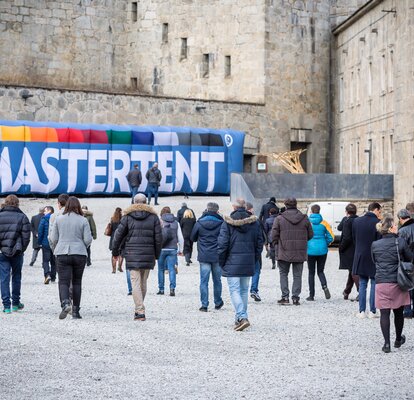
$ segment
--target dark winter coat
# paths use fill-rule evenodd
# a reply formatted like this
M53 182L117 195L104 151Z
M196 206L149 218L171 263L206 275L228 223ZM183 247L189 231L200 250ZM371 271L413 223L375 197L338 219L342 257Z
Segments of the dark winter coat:
M115 235L115 233L120 223L121 222L113 222L112 220L110 221L111 227L111 234L109 244L109 250L111 250L112 252L113 246L113 239Z
M342 226L341 227L342 232L340 241L339 246L339 256L340 262L339 269L346 269L350 271L352 270L353 263L355 250L355 246L353 241L352 232L352 227L354 220L359 216L355 215L353 215L344 218L341 222Z
M225 217L224 222L221 227L218 242L218 249L219 263L222 269L222 276L227 277L245 277L254 275L256 262L260 260L260 256L263 248L263 237L260 224L257 217L248 213L243 207L233 212L229 217Z
M266 220L264 226L264 230L266 234L267 238L267 242L269 243L271 247L273 247L272 240L272 228L275 220L277 216L277 214L272 214L274 215L270 215Z
M259 216L259 220L264 224L269 217L270 216L269 211L273 208L275 208L277 210L277 214L276 215L279 213L279 209L275 203L270 201L269 202L263 205L260 212Z
M32 239L32 245L33 249L38 249L42 246L38 243L38 230L40 222L44 215L43 212L33 216L32 216L30 224L31 224Z
M84 216L87 220L90 227L92 237L95 241L97 238L97 234L96 225L93 216L93 212L87 210L83 210L83 214Z
M142 181L142 175L140 170L134 168L134 169L130 171L127 175L127 180L131 188L132 187L139 187Z
M367 277L375 277L375 266L371 256L371 247L373 242L381 238L381 236L376 229L376 224L380 221L373 212L368 212L363 216L359 217L354 220L352 227L352 235L355 246L355 251L352 272L352 274Z
M161 173L159 169L153 167L148 170L146 174L146 177L148 181L148 183L157 184L157 186L160 186L160 184L162 177Z
M313 232L311 224L307 216L295 208L289 208L277 217L274 222L272 229L272 240L274 246L278 245L278 254L277 259L288 262L303 262L307 260L307 243L313 236Z
M403 226L401 226L398 232L398 235L403 238L404 238L408 245L411 250L414 251L414 219L409 218L406 222L405 222Z
M182 218L180 224L181 229L184 240L184 251L183 249L184 254L192 254L193 246L193 242L192 242L190 237L191 237L192 230L196 222L196 218Z
M179 234L178 230L181 229L174 215L170 213L166 213L161 216L161 224L163 239L162 245L162 249L177 249L178 244L179 240Z
M221 226L223 223L223 218L218 213L206 211L201 217L194 226L190 237L192 242L197 242L198 256L197 258L200 263L217 263L219 260L217 250L217 242Z
M195 214L194 211L186 206L182 206L178 212L177 213L177 218L178 222L182 222L181 221L186 210L188 210L192 211L192 212L195 218Z
M50 249L50 247L48 239L49 229L49 225L51 214L47 214L45 215L44 215L40 222L38 230L38 242L40 246L45 248Z
M0 208L0 252L4 254L7 257L11 257L23 254L30 242L30 238L31 228L30 223L27 217L18 207L8 206L4 206Z
M119 249L124 240L125 245L123 253L126 261L126 265L127 269L153 269L155 264L155 260L159 258L162 244L162 237L160 221L156 213L152 207L144 204L133 204L124 211L124 215L114 235L112 252L113 256L119 256L121 249Z
M405 261L409 262L412 261L413 255L406 242L403 238L399 237L394 234L390 233L383 236L383 238L372 243L372 259L376 267L375 279L376 283L397 283L398 259L396 240L398 241L398 249L401 261Z

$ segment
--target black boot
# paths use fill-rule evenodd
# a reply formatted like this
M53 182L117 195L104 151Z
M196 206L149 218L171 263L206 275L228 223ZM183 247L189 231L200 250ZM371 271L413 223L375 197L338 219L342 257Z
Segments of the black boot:
M71 304L70 300L64 300L62 303L62 310L59 316L59 319L65 319L68 313L70 313L72 310Z
M80 307L74 306L73 305L72 314L72 318L75 319L82 319L81 315L79 313Z

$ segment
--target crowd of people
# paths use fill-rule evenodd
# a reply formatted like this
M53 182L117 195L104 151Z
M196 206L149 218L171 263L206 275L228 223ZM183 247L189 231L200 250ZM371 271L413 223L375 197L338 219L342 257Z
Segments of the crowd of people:
M309 216L300 211L295 198L287 198L279 209L273 196L256 217L252 203L239 198L232 203L233 212L227 216L221 216L218 203L208 202L202 215L198 218L185 202L175 216L167 205L161 209L160 217L150 204L151 196L147 197L134 189L132 203L127 209L116 208L105 229L112 255L112 273L121 272L124 259L129 293L134 298L134 320L145 321L146 311L144 303L147 292L147 281L151 270L158 264L158 296L166 293L166 276L170 296L176 296L178 256L184 256L187 267L192 263L193 244L197 244L197 258L200 268L200 312L209 312L209 281L212 276L214 309L218 310L223 307L222 278L226 279L235 315L234 331L244 331L250 324L248 313L248 297L260 303L259 284L263 256L271 259L273 269L279 269L281 297L277 304L301 306L303 265L307 261L309 294L305 301L314 302L316 297L315 278L317 274L325 298L330 300L331 296L324 270L329 247L334 240L332 228L323 218L319 204L312 205ZM19 199L14 195L7 196L0 208L0 270L3 312L7 314L25 308L20 299L21 277L23 257L33 235L33 253L30 265L34 264L41 249L45 285L58 279L60 303L59 319L65 319L69 313L75 319L81 318L80 311L83 272L86 266L91 264L90 245L97 235L93 214L76 197L62 194L57 198L57 212L48 204L29 220L19 207ZM349 203L345 210L346 214L338 228L342 232L339 244L340 269L349 270L343 296L344 300L348 300L354 284L358 292L358 318L376 318L380 315L380 325L384 340L383 352L390 353L390 313L394 313L395 335L394 347L398 348L406 341L403 333L404 319L413 316L412 294L398 285L397 275L400 261L412 263L414 243L414 204L408 204L406 208L398 212L398 223L389 215L382 216L381 205L374 202L369 205L366 213L358 218L356 205ZM140 171L135 167L136 173L129 178L141 183ZM369 311L366 310L368 284L370 284ZM156 164L149 177L158 175ZM291 291L289 285L290 268L293 278ZM152 191L157 205L159 197Z

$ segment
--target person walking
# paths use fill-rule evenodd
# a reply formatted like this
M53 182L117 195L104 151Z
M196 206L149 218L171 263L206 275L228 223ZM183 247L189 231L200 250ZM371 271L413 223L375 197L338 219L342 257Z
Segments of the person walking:
M233 211L229 217L225 217L224 221L220 229L220 233L218 239L218 250L219 264L222 269L222 276L227 278L231 300L235 311L235 323L234 330L238 331L242 331L250 326L247 310L248 304L248 294L250 279L254 274L256 264L259 260L263 245L262 234L257 217L248 213L245 207L245 201L242 199L237 199L232 203Z
M276 204L276 200L275 197L271 197L267 203L262 206L259 216L259 219L263 225L264 225L267 219L269 218L271 209L276 209L277 212L275 213L277 214L279 213L279 209Z
M397 216L399 220L400 226L398 233L398 235L404 239L408 245L411 251L414 251L414 220L410 211L406 209L403 209L398 212ZM404 318L414 318L414 290L409 291L411 300L410 304L404 307Z
M42 262L44 274L44 284L49 284L50 281L55 282L56 280L56 269L55 258L52 252L49 242L48 238L49 230L49 223L51 215L55 212L52 206L46 206L44 209L44 215L39 225L38 234L38 241L42 248Z
M112 253L113 249L113 241L115 233L120 223L122 216L122 209L119 207L117 207L114 212L110 220L109 224L110 230L110 234L109 249ZM111 258L112 268L112 273L115 274L117 269L117 263L118 265L118 271L123 272L122 266L123 262L123 257L120 253L116 258L114 257ZM129 292L132 293L132 289L128 284Z
M278 304L283 305L289 305L289 286L288 277L291 264L292 266L293 275L292 296L293 305L300 305L300 296L302 285L303 264L307 259L307 243L313 236L312 226L307 216L297 209L297 200L293 197L285 200L284 204L286 208L284 212L277 216L272 227L272 241L274 246L278 246L278 253L277 257L280 276L280 282L282 297L278 300Z
M132 199L131 197L131 203L133 204L136 193L137 194L142 181L142 175L140 170L138 164L134 164L133 168L127 175L127 180L130 187Z
M372 243L372 259L375 264L375 301L376 307L380 309L380 323L381 329L384 339L383 352L387 353L391 352L390 337L390 315L392 310L394 314L394 320L396 335L394 347L398 348L405 343L406 339L404 335L402 335L404 324L403 308L410 303L410 297L409 292L401 290L397 282L397 275L400 260L404 261L411 262L413 258L413 254L405 240L401 237L397 237L397 225L395 224L391 215L386 215L377 225L377 230L382 236L382 238Z
M170 296L175 296L176 282L176 277L177 245L178 247L178 255L182 255L184 240L180 226L176 220L169 207L163 207L160 214L161 214L162 239L162 248L160 256L158 260L158 284L159 288L158 295L163 295L164 293L165 276L164 271L168 270L170 285Z
M38 242L38 229L40 222L44 215L44 207L40 207L39 209L39 213L33 216L32 216L30 224L31 224L32 240L33 253L29 265L32 266L35 264L38 254L41 248L41 246Z
M371 284L370 293L370 310L368 314L369 319L378 317L375 305L375 264L372 259L371 252L372 243L381 238L376 228L377 223L380 222L381 212L381 205L375 202L368 205L368 212L364 215L355 219L352 226L352 235L355 246L355 252L354 256L352 274L359 276L359 311L356 316L361 319L366 317L366 304L368 280Z
M28 218L19 208L19 199L14 195L8 195L0 207L0 287L4 314L9 314L13 311L18 311L24 309L24 304L20 302L21 292L21 288L22 270L24 254L30 242L31 227ZM10 278L12 285L11 295L10 293Z
M307 263L309 272L308 276L309 290L309 297L305 300L310 301L314 301L315 293L315 272L317 272L326 299L330 299L331 297L327 284L327 280L324 272L324 268L326 263L328 251L328 247L334 238L324 224L322 224L323 219L320 213L320 205L314 204L311 208L311 215L308 217L312 225L313 237L308 242L308 259Z
M152 167L148 170L146 174L146 178L148 182L147 190L148 192L148 204L150 204L151 200L151 199L154 195L154 199L155 205L159 205L158 200L158 191L162 177L160 170L158 168L158 163L154 163Z
M358 216L357 213L357 208L354 203L350 203L345 207L346 215L342 222L342 231L339 246L339 258L340 262L339 269L344 270L348 270L348 276L345 288L343 292L343 296L344 300L348 300L349 296L350 295L354 284L358 292L359 290L359 276L352 273L352 268L354 260L355 246L352 234L352 229L353 223ZM359 299L357 295L357 302Z
M191 233L194 226L196 222L196 219L192 210L188 208L184 213L183 217L179 223L181 228L184 241L183 253L185 258L186 264L188 267L192 263L191 259L193 250L193 243L191 239Z
M180 223L183 217L186 210L189 210L193 212L194 218L196 218L195 215L194 211L192 209L188 208L187 203L183 202L181 208L178 210L177 215L177 219L179 223Z
M218 246L217 242L223 220L219 213L219 205L213 202L209 202L205 211L193 227L190 240L197 243L198 254L197 259L200 265L200 298L201 306L199 310L207 313L209 304L209 281L211 273L213 283L213 289L215 309L218 310L222 308L224 304L222 297L222 293L221 270L217 250Z
M269 216L266 220L264 225L264 229L266 234L267 240L267 250L270 258L272 262L272 269L276 269L276 261L277 247L274 246L272 239L272 229L274 222L274 221L278 214L278 209L272 207L269 211Z
M160 256L162 244L162 235L160 221L154 209L146 204L146 196L142 194L137 194L134 198L134 204L126 209L113 238L112 249L112 256L117 260L122 250L125 255L126 265L126 269L130 271L132 287L132 294L135 306L134 316L134 320L145 321L146 319L144 302L147 291L147 281L150 271L154 268L155 262Z
M87 220L91 230L91 233L93 240L97 240L97 231L95 222L93 216L93 212L89 211L87 206L83 205L82 207L82 211L84 215L84 216ZM87 250L88 255L87 256L87 261L86 265L88 266L92 266L91 259L91 245Z
M58 196L57 203L57 211L52 214L49 220L49 228L48 239L50 244L51 240L50 235L53 228L53 225L57 217L61 215L64 212L67 200L68 200L69 196L68 194L63 193Z
M59 280L59 294L62 309L58 319L64 319L72 310L72 319L81 319L80 311L80 307L82 288L82 279L87 257L87 249L90 245L92 241L92 237L89 225L83 214L79 200L75 196L70 196L67 201L63 213L55 219L50 236L50 246L56 258ZM72 285L72 292L73 306L72 308L70 297L70 288Z

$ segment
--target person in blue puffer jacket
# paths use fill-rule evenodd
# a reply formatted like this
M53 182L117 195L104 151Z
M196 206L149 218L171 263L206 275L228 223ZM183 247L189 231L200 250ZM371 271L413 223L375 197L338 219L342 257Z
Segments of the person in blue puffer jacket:
M46 206L44 209L44 215L40 222L38 230L38 242L41 247L42 245L42 261L44 273L44 284L49 284L50 281L55 282L56 278L56 271L55 258L51 249L48 238L50 217L54 212L54 208L51 206Z
M327 286L327 281L324 273L324 269L327 257L328 249L329 244L334 240L330 232L325 225L327 224L320 214L320 206L316 204L311 207L312 214L308 217L311 222L314 234L313 238L308 241L308 265L309 273L308 277L309 289L309 297L305 300L310 301L314 301L315 291L315 270L317 273L325 294L326 299L330 299L331 295Z

